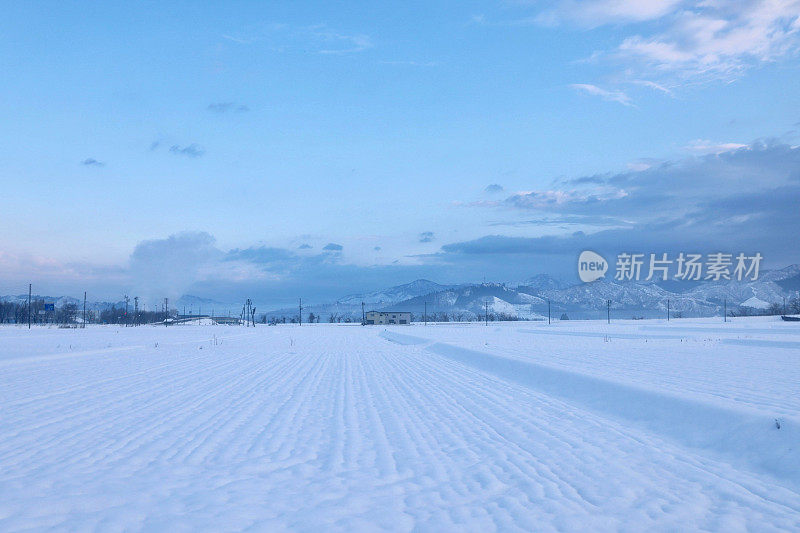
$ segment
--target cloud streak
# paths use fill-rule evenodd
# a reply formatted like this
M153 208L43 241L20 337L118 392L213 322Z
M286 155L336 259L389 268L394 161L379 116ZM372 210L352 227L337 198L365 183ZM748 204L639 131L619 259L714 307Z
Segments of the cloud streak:
M535 18L538 23L550 26L568 23L575 23L588 28L592 28L606 24L637 23L656 20L672 12L683 3L683 0L586 0L582 1L574 0L563 0L554 3L549 7L540 12Z
M691 152L702 154L718 154L735 150L746 148L746 144L730 142L717 142L701 139L697 139L687 144L684 148Z
M207 110L211 112L220 114L227 113L241 113L249 111L249 107L243 104L238 104L234 102L215 102L217 103L212 103L207 106Z
M180 155L192 158L197 158L201 157L206 153L204 149L198 145L194 143L185 146L173 145L169 148L169 152L175 155Z
M570 87L575 90L582 93L599 97L606 101L615 102L627 106L634 106L634 105L630 97L624 92L617 90L606 90L592 84L571 84Z
M356 53L371 49L374 45L371 38L366 34L354 32L345 32L334 29L325 24L319 24L307 26L298 26L281 23L271 23L255 28L251 28L239 34L226 34L221 36L225 39L240 45L264 45L276 52L311 52L323 55L339 55Z

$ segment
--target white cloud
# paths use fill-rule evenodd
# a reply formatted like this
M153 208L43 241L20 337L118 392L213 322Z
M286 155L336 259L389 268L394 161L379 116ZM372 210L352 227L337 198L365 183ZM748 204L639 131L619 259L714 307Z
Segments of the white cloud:
M648 163L641 161L634 161L636 162L631 162L627 164L627 168L632 171L640 172L641 171L648 170L652 165Z
M634 104L628 95L621 91L615 90L611 91L603 89L595 85L589 84L572 84L569 86L580 92L601 97L605 100L619 103L628 106L633 106Z
M672 77L682 81L732 80L748 69L763 63L776 61L795 53L800 45L800 0L759 0L746 2L723 1L695 3L691 8L682 10L669 17L663 30L653 35L635 35L624 39L617 49L618 56L633 63L636 69L665 78Z
M627 197L628 193L626 190L606 185L581 189L558 189L523 191L518 192L506 199L505 204L520 208L529 209L554 210L570 205L591 204L611 200L617 200Z
M631 80L631 83L637 85L645 87L661 92L670 96L675 96L672 90L658 83L648 80Z
M632 22L642 22L657 19L666 15L682 4L684 0L590 0L586 1L570 0L562 0L553 7L542 12L537 18L539 22L547 24L557 24L564 21L571 21L589 27L594 27L609 23Z
M687 144L684 148L689 151L699 154L718 154L747 147L748 145L739 143L727 142L728 143L709 141L711 140L697 139Z
M333 55L360 52L373 47L372 39L367 35L360 33L348 33L339 31L322 24L307 26L295 26L279 23L273 23L246 30L239 34L223 34L222 38L241 45L263 44L275 51L279 52L307 50L324 55Z
M591 62L603 61L618 68L617 77L621 83L632 83L672 95L673 88L684 84L735 80L749 69L794 56L800 49L800 0L641 0L637 1L615 0L559 0L535 16L527 19L550 25L569 23L584 27L594 27L613 24L623 36L615 47L592 54Z

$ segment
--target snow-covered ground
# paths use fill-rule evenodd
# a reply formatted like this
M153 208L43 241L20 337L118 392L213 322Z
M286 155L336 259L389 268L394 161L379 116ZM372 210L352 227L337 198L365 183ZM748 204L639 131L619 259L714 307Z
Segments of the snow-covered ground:
M120 327L76 329L0 327L0 531L51 529L72 530L429 530L433 531L550 530L798 530L800 521L800 325L767 318L748 318L722 323L720 319L587 322L417 325L386 328L336 325Z

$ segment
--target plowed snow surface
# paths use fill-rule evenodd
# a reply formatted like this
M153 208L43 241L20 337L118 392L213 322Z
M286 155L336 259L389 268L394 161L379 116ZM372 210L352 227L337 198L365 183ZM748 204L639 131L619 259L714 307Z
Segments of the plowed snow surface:
M687 321L595 323L409 326L393 328L326 325L235 327L90 327L84 330L0 328L0 530L243 530L552 530L796 530L800 525L800 489L797 410L800 406L800 329L761 319L731 323Z

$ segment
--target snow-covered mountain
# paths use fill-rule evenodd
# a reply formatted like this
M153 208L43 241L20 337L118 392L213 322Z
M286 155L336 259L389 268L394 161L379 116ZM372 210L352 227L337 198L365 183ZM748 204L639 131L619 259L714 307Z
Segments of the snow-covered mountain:
M362 302L371 306L390 304L410 299L428 294L450 289L453 286L443 285L424 279L419 279L412 282L382 290L363 294L358 294L346 296L336 302L343 305L355 305L360 306Z
M488 303L490 313L516 316L520 318L537 319L546 316L549 302L552 314L565 312L574 318L589 318L604 315L608 300L617 316L663 316L669 304L670 311L687 316L710 316L720 314L725 306L731 311L739 307L764 308L796 295L800 289L800 265L793 265L782 269L764 272L757 281L704 281L689 283L684 288L678 281L666 286L652 282L619 282L602 279L592 283L568 284L544 274L536 276L515 284L486 283L460 285L399 301L391 302L391 298L383 298L384 310L404 310L420 315L427 309L429 315L446 313L451 319L481 317Z
M489 312L524 318L540 318L541 314L533 310L533 305L546 305L546 301L535 295L526 293L499 283L485 283L481 284L467 284L436 292L392 304L391 310L408 311L420 315L426 311L430 315L446 313L452 319L466 319L482 316L488 302Z

